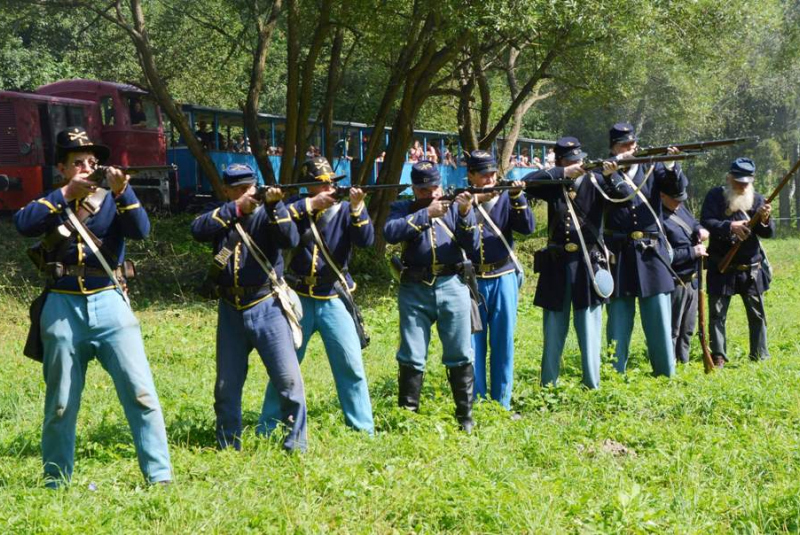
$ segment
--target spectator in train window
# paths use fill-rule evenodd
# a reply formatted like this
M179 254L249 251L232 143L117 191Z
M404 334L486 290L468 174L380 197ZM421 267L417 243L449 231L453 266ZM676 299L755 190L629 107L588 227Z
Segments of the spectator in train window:
M138 99L130 99L130 111L131 127L147 127L147 117L144 111L143 106L141 100L137 98Z
M419 140L415 140L412 147L409 152L408 161L414 163L424 159L425 157L425 152L423 149Z
M426 159L430 161L435 164L438 164L439 160L439 155L437 149L432 145L428 145L426 153Z
M385 158L385 151L382 151L378 157L377 156L375 160L377 163L381 163L384 162Z
M307 159L312 159L315 155L315 146L313 145L309 145L306 154Z
M546 157L544 168L547 169L553 168L555 165L555 153L553 148L549 148Z
M535 168L540 170L544 168L544 166L541 162L540 158L535 156L531 162L531 167Z
M530 167L530 159L528 151L528 149L522 149L521 153L519 156L519 166L522 167Z
M452 153L449 149L446 148L445 151L444 155L443 160L444 165L450 166L451 168L456 169L457 165L454 157Z
M211 132L207 131L207 124L204 120L197 121L197 129L195 133L196 139L202 144L204 149L208 150L212 148L213 142L213 136Z

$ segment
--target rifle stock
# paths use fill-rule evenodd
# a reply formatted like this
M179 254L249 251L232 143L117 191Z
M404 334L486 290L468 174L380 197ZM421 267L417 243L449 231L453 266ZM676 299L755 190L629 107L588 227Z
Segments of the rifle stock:
M778 195L783 187L787 184L789 180L800 167L800 161L799 159L784 177L779 184L774 190L770 196L766 199L765 204L770 204ZM718 267L721 274L727 270L736 254L743 243L743 240L739 240L730 248L727 254L723 258ZM760 215L757 211L749 220L747 225L751 232L760 221Z
M700 343L704 368L706 374L711 373L714 369L714 364L710 351L706 334L707 325L706 316L706 302L707 298L704 283L705 257L701 257L698 267L698 284L699 288L698 297L698 336Z

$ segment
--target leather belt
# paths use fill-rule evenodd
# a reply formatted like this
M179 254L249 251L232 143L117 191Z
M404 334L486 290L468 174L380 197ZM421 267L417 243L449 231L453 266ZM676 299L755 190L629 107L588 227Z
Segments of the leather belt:
M254 295L263 290L271 291L273 287L269 284L263 284L265 285L251 286L243 286L235 287L217 286L219 296L224 298L243 297Z
M506 257L498 261L492 263L476 264L475 269L477 274L484 274L489 273L506 265L507 265L510 260L510 256L506 256Z
M57 279L68 276L84 278L87 277L100 277L109 278L106 272L103 268L99 268L83 265L67 265L59 263L47 263L45 270L46 274ZM117 279L123 278L123 272L121 267L118 267L112 271Z
M426 267L419 267L409 266L404 269L401 276L401 282L419 282L428 280L435 276L443 276L454 275L460 272L459 264L446 265L438 264L437 265Z
M760 263L754 263L752 264L740 264L733 266L732 267L728 269L739 271L749 271L753 269L754 268L758 268L760 267Z

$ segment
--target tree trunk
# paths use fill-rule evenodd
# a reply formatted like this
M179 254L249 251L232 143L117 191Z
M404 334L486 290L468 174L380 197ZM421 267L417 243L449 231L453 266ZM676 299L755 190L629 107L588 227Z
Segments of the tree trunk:
M273 168L268 156L264 141L260 136L258 118L260 94L263 86L263 76L268 52L272 36L281 8L281 0L275 0L271 9L270 14L266 21L262 20L254 9L254 15L257 21L258 35L257 47L254 53L248 93L244 111L244 120L252 153L267 184L276 184L276 179Z
M325 155L329 162L333 165L335 153L336 136L333 129L335 94L341 81L342 64L341 59L344 41L344 28L338 27L335 33L331 48L326 89L325 98L321 112L321 120L325 134Z
M280 172L280 184L290 184L294 173L296 149L299 90L299 71L296 67L298 63L300 50L299 37L300 14L298 0L287 0L287 75L286 112L283 153Z

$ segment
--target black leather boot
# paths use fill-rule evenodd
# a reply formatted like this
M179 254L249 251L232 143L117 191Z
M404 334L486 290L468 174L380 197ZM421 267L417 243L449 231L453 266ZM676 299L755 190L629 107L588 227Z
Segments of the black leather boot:
M459 423L462 430L469 434L475 424L472 418L472 411L474 388L474 366L470 363L458 367L448 368L447 372L453 395L456 407L456 418Z
M421 390L424 376L424 372L420 372L409 366L400 364L399 367L398 377L399 393L399 406L414 412L418 412Z

